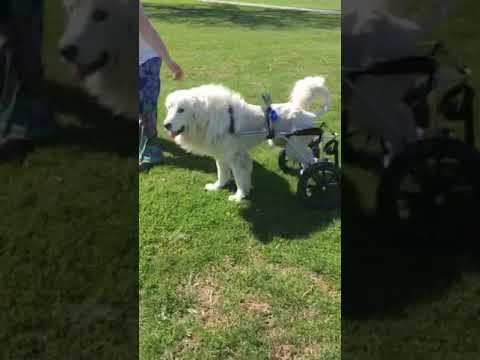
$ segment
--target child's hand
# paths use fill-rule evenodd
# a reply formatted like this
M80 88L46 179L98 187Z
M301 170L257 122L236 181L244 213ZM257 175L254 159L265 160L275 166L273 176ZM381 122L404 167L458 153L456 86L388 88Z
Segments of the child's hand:
M168 67L172 72L175 76L174 79L177 80L182 80L184 77L184 73L181 67L172 60L170 59L166 62Z

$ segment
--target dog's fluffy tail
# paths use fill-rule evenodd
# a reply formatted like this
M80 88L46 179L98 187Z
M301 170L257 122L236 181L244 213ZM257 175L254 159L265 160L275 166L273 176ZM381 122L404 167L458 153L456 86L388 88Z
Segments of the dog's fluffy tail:
M322 97L323 99L323 105L315 114L319 116L328 111L331 104L331 95L328 89L325 85L325 78L321 76L314 77L307 77L304 79L297 81L290 95L290 103L296 107L308 111L311 105L317 98Z

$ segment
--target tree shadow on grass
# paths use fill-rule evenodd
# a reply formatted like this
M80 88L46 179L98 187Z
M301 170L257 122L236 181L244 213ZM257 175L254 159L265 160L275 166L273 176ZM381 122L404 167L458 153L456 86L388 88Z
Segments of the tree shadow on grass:
M136 121L120 116L116 116L108 109L102 106L82 89L72 86L53 81L47 81L41 95L51 104L57 122L57 126L53 134L45 138L32 140L11 142L7 148L3 147L0 152L0 162L25 159L28 154L36 148L49 147L60 147L64 148L79 147L88 151L112 153L124 157L136 156L138 149L138 126Z
M113 119L108 120L102 119L103 123L101 126L94 126L88 127L72 125L62 125L59 129L58 133L55 139L40 145L73 147L77 146L83 149L94 152L111 153L123 157L135 157L138 153L138 125L130 120L120 119L115 120Z
M57 114L66 115L74 120L74 123L65 123L59 124L59 129L53 144L63 146L78 146L92 151L113 153L122 156L129 156L136 155L138 151L138 123L122 116L116 116L108 109L100 104L83 89L54 81L47 81L45 90Z
M466 229L463 234L459 232L458 237L442 244L428 244L419 239L411 238L401 238L387 228L381 217L365 213L357 195L358 191L354 186L354 179L342 178L342 194L342 316L344 321L393 317L399 316L410 306L431 301L446 293L460 278L462 273L480 270L473 265L478 261L478 248L465 245L468 236L475 236L472 227L470 235ZM355 183L359 185L359 179L355 179Z
M162 22L175 23L181 23L214 26L229 26L233 25L253 29L262 28L281 29L304 28L311 28L327 30L340 28L340 15L324 15L305 12L294 12L282 10L266 9L241 7L232 5L222 5L218 4L212 5L199 4L194 6L188 5L176 5L178 6L154 4L144 4L147 14L153 19L157 19Z

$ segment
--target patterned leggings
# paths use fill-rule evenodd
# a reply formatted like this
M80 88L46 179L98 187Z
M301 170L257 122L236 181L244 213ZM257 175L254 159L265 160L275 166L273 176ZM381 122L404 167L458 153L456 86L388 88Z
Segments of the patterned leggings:
M157 113L158 99L160 92L161 85L160 76L161 58L153 58L142 64L139 68L139 125L145 136L150 139L157 137Z

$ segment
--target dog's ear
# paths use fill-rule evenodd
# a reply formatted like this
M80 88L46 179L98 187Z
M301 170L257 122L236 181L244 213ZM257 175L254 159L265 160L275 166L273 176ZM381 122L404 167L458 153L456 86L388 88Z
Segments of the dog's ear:
M201 98L197 96L193 96L195 97L192 97L190 102L188 102L195 119L199 122L203 122L205 118L205 108L203 102Z
M198 129L204 129L208 124L209 117L206 110L207 106L206 105L205 100L197 96L195 96L187 103L190 108L193 117L192 121L192 125Z

